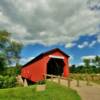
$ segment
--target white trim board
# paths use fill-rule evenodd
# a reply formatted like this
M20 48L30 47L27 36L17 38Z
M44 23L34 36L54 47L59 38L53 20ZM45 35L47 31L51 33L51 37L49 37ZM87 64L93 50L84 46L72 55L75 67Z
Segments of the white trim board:
M49 55L50 58L54 58L63 59L65 58L62 56L61 56Z

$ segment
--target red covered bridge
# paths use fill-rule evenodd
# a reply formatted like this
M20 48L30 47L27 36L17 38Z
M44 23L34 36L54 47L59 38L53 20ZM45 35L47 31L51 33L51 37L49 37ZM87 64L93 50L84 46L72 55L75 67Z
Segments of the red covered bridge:
M44 79L44 74L60 75L64 77L67 77L69 74L69 63L68 65L69 56L59 49L57 48L55 49L53 49L47 52L41 54L26 64L22 67L21 72L21 76L26 79L33 82L37 82Z

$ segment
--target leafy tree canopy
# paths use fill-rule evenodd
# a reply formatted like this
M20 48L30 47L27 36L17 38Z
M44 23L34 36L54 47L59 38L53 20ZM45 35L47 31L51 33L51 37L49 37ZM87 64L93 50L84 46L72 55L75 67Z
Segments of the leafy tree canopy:
M19 63L21 48L22 50L22 44L13 40L13 41L9 38L11 38L11 33L10 33L6 31L0 31L0 69L3 70L7 63L8 64L12 64L14 60L17 66L18 62Z

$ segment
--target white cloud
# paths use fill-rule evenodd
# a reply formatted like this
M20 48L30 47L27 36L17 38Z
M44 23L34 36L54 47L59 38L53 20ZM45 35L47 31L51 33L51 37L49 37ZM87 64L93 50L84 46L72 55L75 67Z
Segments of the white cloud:
M82 65L83 67L84 63L82 62L80 63L78 63L77 66L81 66Z
M59 43L63 43L66 44L67 47L71 47L74 40L76 40L82 35L91 35L96 34L96 32L100 31L97 27L100 22L100 11L92 10L91 10L90 6L93 6L93 1L92 3L88 2L91 0L0 0L0 16L4 16L2 17L0 17L0 28L6 29L14 34L12 34L12 37L15 39L19 41L19 40L25 43L41 43L45 45L51 45ZM99 35L99 33L97 33L98 37L98 41L100 40ZM97 3L98 0L95 0L96 4L99 4L100 2Z
M31 60L35 58L33 57L28 57L26 58L21 58L20 63L20 64L24 65L25 64Z
M82 61L84 59L93 59L97 56L95 55L89 55L81 57ZM98 55L99 56L100 58L100 55Z
M94 59L96 55L90 55L88 56L84 56L81 58L82 60L85 59Z
M97 37L98 42L100 43L100 32L99 35Z
M90 59L90 65L93 65L92 60L97 56L95 55L89 55L81 57L82 62L84 59ZM98 56L100 56L99 54ZM83 64L84 64L84 63L83 62Z
M67 48L70 48L76 45L76 43L68 43L64 46Z
M84 42L83 43L83 44L78 45L78 49L79 47L80 49L88 46L90 44L86 41Z
M3 28L7 29L6 28L9 24L9 18L6 16L4 16L3 12L0 11L0 28L5 29Z
M95 39L94 41L92 41L89 45L89 47L93 47L96 43Z
M97 41L95 40L89 43L88 41L84 41L83 43L78 45L78 48L83 49L81 48L89 47L93 47L95 45Z
M82 62L78 64L76 65L78 66L82 66L80 65L84 66L86 64ZM90 61L90 65L93 65L92 61L91 63Z
M70 55L70 60L74 60L74 56Z

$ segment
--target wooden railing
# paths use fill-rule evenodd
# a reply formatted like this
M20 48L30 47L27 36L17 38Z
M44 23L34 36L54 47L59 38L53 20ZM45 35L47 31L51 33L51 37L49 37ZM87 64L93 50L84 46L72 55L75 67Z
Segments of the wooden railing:
M66 81L66 86L71 87L72 81L73 79L77 87L80 87L81 83L80 81L84 81L86 85L91 85L91 81L88 75L85 77L85 80L81 80L79 76L78 76L75 78L73 78L70 76L66 78L66 77L59 76L47 74L44 74L45 80L47 80L47 79L52 81L56 79L58 81L55 81L59 84L61 84L61 81L64 80ZM49 78L48 79L48 77L49 77Z
M45 80L50 79L52 81L54 80L52 79L57 79L58 80L58 84L62 84L61 83L62 78L64 80L66 80L68 88L69 87L71 86L71 78L67 78L65 77L59 76L48 74L44 74ZM49 78L48 79L48 77L49 77Z

